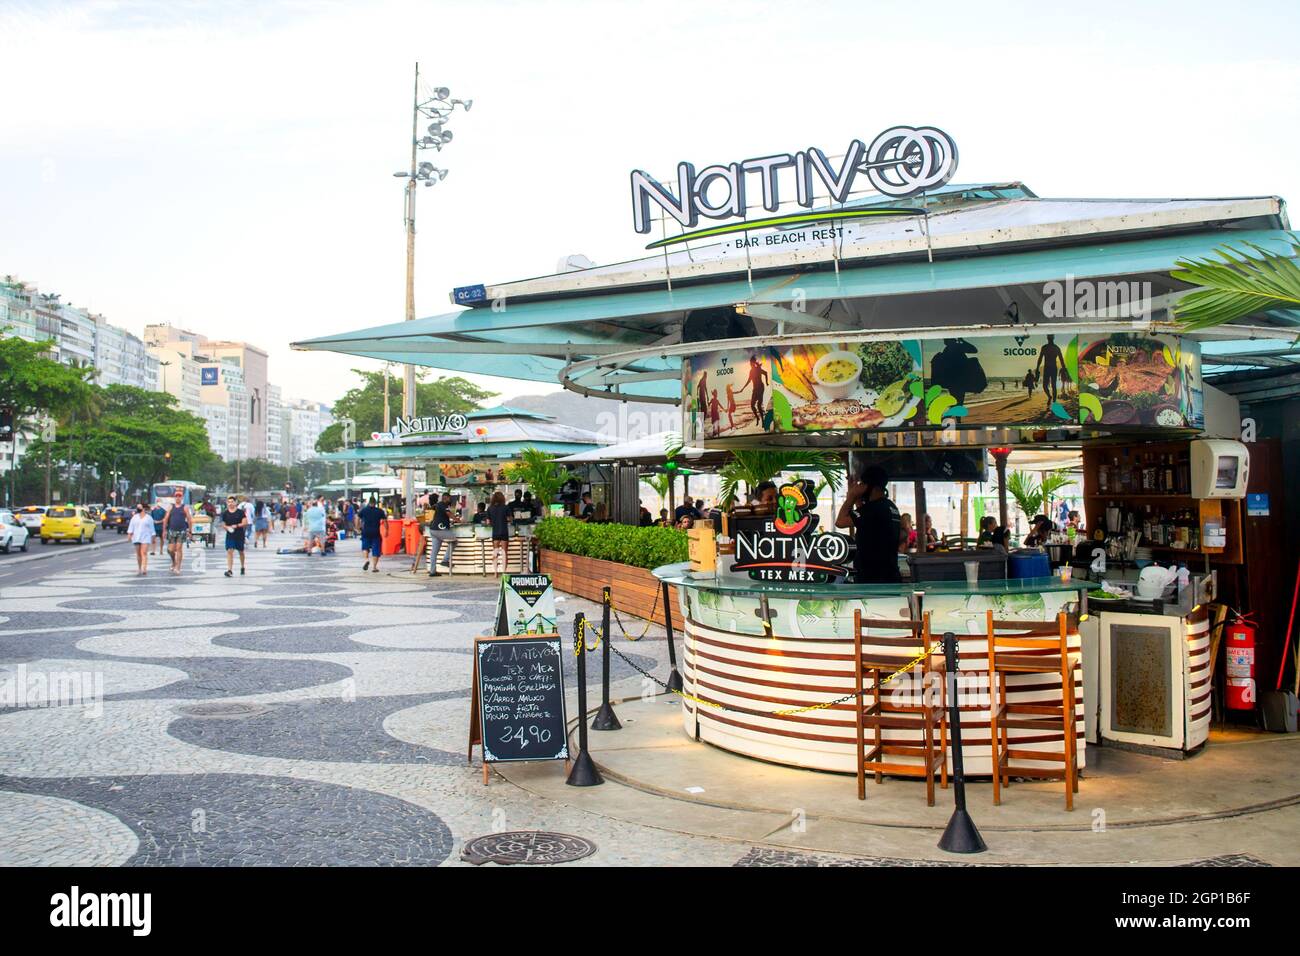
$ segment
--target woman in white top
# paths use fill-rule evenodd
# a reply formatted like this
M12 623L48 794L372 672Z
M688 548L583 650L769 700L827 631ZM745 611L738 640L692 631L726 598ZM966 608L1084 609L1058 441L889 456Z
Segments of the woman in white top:
M128 534L136 553L139 577L147 574L147 568L149 548L155 537L154 523L151 516L145 509L144 504L137 504L128 527Z

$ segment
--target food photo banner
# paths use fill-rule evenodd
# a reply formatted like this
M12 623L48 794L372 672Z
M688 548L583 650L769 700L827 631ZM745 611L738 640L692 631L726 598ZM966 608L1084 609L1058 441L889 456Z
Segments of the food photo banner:
M976 426L1110 425L1124 427L1203 428L1199 343L1176 336L1156 336L1125 332L1106 335L1027 335L802 345L700 353L683 361L683 431L689 444L773 433L939 427L948 422Z

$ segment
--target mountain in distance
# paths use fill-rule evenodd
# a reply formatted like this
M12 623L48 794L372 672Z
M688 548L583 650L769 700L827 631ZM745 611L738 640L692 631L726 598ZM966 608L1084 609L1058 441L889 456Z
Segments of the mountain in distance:
M518 396L502 402L504 405L549 416L562 424L594 431L613 441L627 441L661 432L679 432L681 428L680 410L678 406L652 403L625 402L587 397L567 390L547 394Z

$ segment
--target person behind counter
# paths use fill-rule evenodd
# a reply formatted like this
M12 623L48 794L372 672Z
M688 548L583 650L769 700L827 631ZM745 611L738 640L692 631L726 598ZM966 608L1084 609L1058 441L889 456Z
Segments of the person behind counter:
M675 509L674 520L679 526L683 517L689 517L694 520L698 520L702 515L695 506L693 499L688 495L683 497L683 503Z
M1024 540L1024 546L1029 547L1038 547L1048 542L1054 531L1054 525L1046 515L1040 514L1034 517L1031 530Z
M778 503L779 495L775 482L769 480L759 483L755 489L755 503L762 508L770 509L774 512Z
M898 551L903 552L913 549L916 545L917 541L917 533L914 527L913 519L910 513L901 514L900 523L900 530Z
M978 545L993 544L993 535L997 528L997 519L990 515L986 515L980 521L980 528L977 543Z
M859 480L851 481L835 522L837 528L853 528L856 547L853 563L856 583L897 583L901 581L898 565L898 544L902 535L901 517L897 508L887 495L887 476L883 468L870 465Z
M480 500L477 504L477 508L476 512L471 519L471 523L476 524L483 524L489 521L487 510L487 502Z

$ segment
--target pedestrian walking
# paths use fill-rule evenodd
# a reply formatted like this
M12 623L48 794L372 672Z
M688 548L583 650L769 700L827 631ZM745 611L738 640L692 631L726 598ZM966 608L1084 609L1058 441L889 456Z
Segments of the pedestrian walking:
M362 571L369 570L378 573L382 547L382 539L387 530L387 513L377 506L375 498L372 494L368 504L358 513L362 552L367 556Z
M233 555L238 552L240 564L240 574L245 575L245 542L246 530L249 525L247 511L237 503L234 496L228 496L226 503L226 508L219 517L225 528L225 544L227 569L224 573L225 577L233 577Z
M185 544L192 536L194 518L191 509L184 502L184 491L178 490L175 495L173 503L167 514L165 521L168 548L171 559L171 573L178 576L182 573L183 556Z
M143 503L138 503L128 526L128 534L136 555L139 576L147 575L147 569L150 546L155 539L155 525L151 514L146 511Z
M503 573L507 570L511 511L502 492L497 491L492 495L491 504L487 509L488 519L492 529L493 573Z
M158 555L163 555L164 533L163 523L167 516L167 508L163 506L162 500L157 500L149 513L154 524L154 549Z
M269 506L265 503L259 500L254 502L254 519L253 523L254 535L254 546L268 547L268 537L271 516Z

